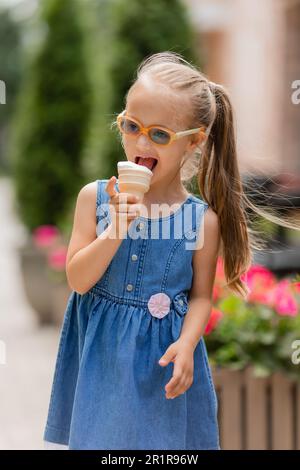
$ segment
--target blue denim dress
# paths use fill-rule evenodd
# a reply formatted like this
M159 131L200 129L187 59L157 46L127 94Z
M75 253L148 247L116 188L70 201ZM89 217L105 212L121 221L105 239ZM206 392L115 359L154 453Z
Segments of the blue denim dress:
M158 362L169 346L179 338L185 315L188 309L188 300L193 278L192 259L207 204L191 194L180 207L168 216L154 219L140 216L131 222L126 238L122 242L104 274L90 290L82 295L72 291L68 300L62 326L48 413L44 436L45 441L68 445L69 449L134 450L183 450L220 449L217 415L218 404L205 344L202 336L194 351L194 379L189 389L174 399L166 399L165 387L173 375L174 362L162 367ZM108 180L97 180L97 198L96 219L98 237L110 222L109 197L105 190Z

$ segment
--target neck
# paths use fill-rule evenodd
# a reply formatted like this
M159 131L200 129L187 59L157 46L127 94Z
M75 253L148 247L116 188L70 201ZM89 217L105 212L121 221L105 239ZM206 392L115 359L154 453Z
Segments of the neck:
M180 178L178 178L171 183L171 180L164 182L160 181L150 185L150 189L144 196L143 200L145 204L158 204L165 203L171 205L175 203L182 203L189 195L189 194L181 183Z

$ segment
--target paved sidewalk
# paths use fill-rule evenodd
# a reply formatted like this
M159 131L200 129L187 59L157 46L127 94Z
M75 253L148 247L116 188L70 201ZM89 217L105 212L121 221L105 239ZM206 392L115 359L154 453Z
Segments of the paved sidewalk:
M18 256L17 247L22 245L26 232L17 219L14 209L14 195L12 183L9 178L0 177L0 245L1 249L0 260L0 341L6 352L6 364L0 364L0 449L43 449L43 432L47 413L59 337L59 328L50 326L39 327L35 314L27 302L23 287Z

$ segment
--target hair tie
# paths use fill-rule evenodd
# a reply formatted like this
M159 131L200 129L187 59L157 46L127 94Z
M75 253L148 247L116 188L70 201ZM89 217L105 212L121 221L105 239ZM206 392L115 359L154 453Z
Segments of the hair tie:
M215 82L211 81L209 81L208 84L210 91L214 94L215 94L216 86L217 84Z

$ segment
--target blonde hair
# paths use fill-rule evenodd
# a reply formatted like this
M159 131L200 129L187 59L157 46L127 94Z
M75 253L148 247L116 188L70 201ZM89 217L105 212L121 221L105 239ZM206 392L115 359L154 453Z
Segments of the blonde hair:
M207 138L201 150L199 146L190 157L181 165L181 180L188 183L196 174L200 194L218 216L221 235L221 243L218 255L223 257L227 287L239 296L246 297L249 292L248 287L240 277L249 269L252 262L252 250L265 248L264 244L255 231L250 227L247 210L250 209L260 216L282 226L299 230L300 228L287 219L277 217L270 208L266 211L258 207L250 201L244 192L238 166L235 132L233 118L233 109L228 92L222 85L212 82L192 64L187 61L178 53L166 51L157 53L145 58L138 67L135 80L127 92L126 99L131 89L137 81L148 75L168 87L180 97L180 93L189 100L191 110L187 117L186 128L206 127Z

